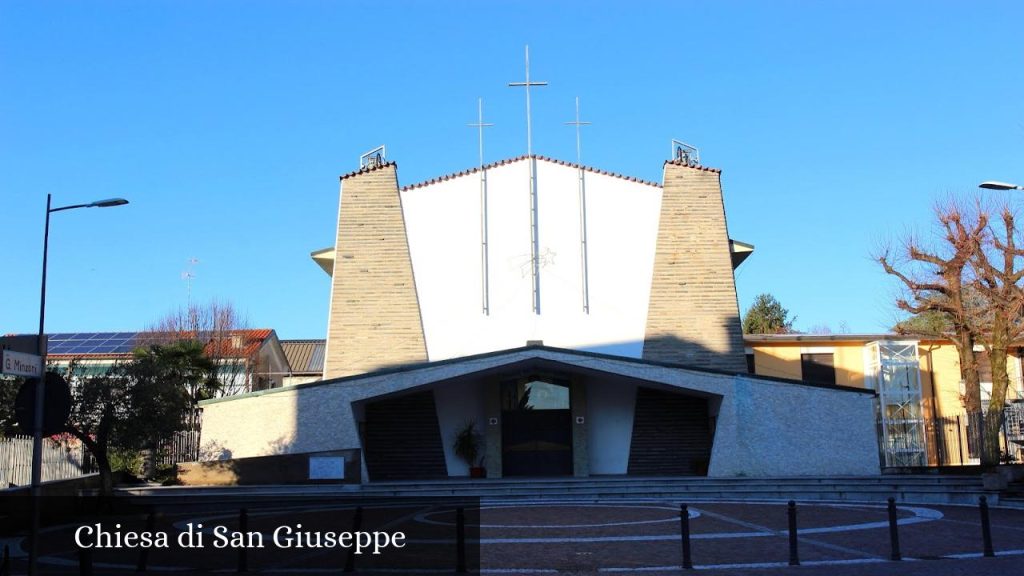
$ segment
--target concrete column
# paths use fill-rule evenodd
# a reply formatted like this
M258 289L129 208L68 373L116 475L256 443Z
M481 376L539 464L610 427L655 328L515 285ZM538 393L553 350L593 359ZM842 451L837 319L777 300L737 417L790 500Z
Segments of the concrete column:
M572 436L573 464L573 474L577 477L588 477L590 472L589 465L588 440L588 427L589 423L586 418L587 410L586 384L578 378L573 378L570 384L570 397Z
M485 383L485 392L484 396L486 421L485 426L485 467L488 478L502 478L502 432L500 388L500 382L496 380Z

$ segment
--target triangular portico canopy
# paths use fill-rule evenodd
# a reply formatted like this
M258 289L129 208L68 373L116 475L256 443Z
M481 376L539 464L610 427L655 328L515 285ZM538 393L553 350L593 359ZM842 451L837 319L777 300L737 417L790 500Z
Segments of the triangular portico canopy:
M538 345L447 360L382 369L375 372L204 402L204 439L234 457L360 449L364 464L364 478L463 476L469 469L453 451L453 436L471 422L482 438L483 463L489 476L525 475L680 474L719 476L751 476L878 473L873 424L873 392L865 389L822 385L704 369Z

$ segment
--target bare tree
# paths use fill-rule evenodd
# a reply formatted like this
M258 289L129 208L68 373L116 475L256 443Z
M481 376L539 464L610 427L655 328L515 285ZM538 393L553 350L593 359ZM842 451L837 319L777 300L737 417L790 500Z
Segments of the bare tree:
M980 334L974 302L968 293L972 278L971 262L981 253L989 216L980 206L968 212L952 201L935 209L943 236L943 244L940 250L929 250L913 237L907 239L896 256L887 247L876 258L887 273L899 279L905 288L905 294L896 301L898 308L912 314L941 313L948 319L948 329L943 335L951 340L957 348L960 360L961 376L965 384L965 408L970 412L979 412L981 408L980 382L974 348Z
M1002 229L998 231L990 226L982 249L973 256L971 263L975 273L974 287L986 303L981 318L983 335L980 339L989 357L992 375L992 387L989 405L985 417L985 436L982 458L982 465L994 465L999 463L1000 457L999 435L1009 382L1007 363L1010 346L1024 334L1024 323L1021 318L1024 307L1024 291L1020 284L1024 276L1024 266L1020 266L1024 251L1018 247L1018 234L1013 213L1007 206L1001 210Z
M216 396L225 396L250 391L259 369L258 347L252 346L247 323L230 303L213 300L200 306L193 304L173 310L158 320L147 329L147 337L152 342L166 344L180 341L193 340L201 343L206 355L214 364L213 385L200 390L195 396L199 400Z

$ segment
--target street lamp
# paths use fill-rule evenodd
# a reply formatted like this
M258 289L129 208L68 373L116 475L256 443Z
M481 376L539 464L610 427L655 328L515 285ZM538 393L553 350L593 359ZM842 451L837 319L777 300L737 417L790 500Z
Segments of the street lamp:
M37 574L37 568L39 525L39 510L42 464L42 439L45 395L46 349L44 338L44 329L49 226L51 213L80 208L104 208L129 204L124 198L113 198L95 201L90 203L51 208L51 194L47 194L47 199L44 236L38 342L38 354L40 358L40 370L39 381L35 391L33 433L32 471L31 477L32 509L31 538L29 560L29 575Z
M979 184L980 188L996 190L1024 190L1023 186L997 181L986 181Z

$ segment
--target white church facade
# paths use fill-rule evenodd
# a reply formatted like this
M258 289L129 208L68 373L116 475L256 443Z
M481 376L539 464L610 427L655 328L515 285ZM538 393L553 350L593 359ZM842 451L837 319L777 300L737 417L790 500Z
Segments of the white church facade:
M488 477L629 474L736 476L875 474L879 468L874 428L873 391L747 375L733 271L753 249L728 237L719 171L678 159L664 162L662 183L652 183L531 154L400 188L396 163L380 159L342 177L336 244L312 256L331 277L331 299L323 381L205 402L203 440L211 459L341 452L359 460L359 481L466 476L470 467L455 451L456 436L471 423L479 435L479 462Z

